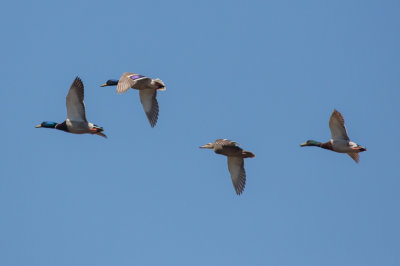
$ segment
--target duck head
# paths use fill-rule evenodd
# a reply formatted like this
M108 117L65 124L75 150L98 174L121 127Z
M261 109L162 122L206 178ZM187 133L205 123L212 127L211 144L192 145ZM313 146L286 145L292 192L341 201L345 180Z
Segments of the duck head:
M106 83L105 83L99 86L102 86L100 87L111 86L115 86L117 85L119 80L111 79L112 80L107 80Z
M215 148L214 147L214 143L208 143L202 146L200 146L200 148L211 149Z
M51 122L45 121L40 124L34 127L37 128L56 128L56 127L58 123L54 122Z
M299 145L302 147L307 146L320 146L321 144L322 143L314 140L309 140Z

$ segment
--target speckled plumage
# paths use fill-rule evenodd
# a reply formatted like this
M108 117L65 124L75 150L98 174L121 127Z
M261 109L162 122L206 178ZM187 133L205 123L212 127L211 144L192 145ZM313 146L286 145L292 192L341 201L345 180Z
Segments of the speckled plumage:
M214 149L214 152L218 154L227 156L228 167L231 177L233 185L237 194L240 195L244 190L246 182L246 174L244 166L244 158L252 158L256 156L249 151L245 151L241 148L240 148L236 142L225 139L218 139L213 143L209 143L200 147L201 148Z
M140 100L151 127L154 127L157 123L159 111L159 107L157 99L157 90L165 90L165 84L159 79L152 79L148 77L138 74L125 72L121 77L117 83L109 81L102 85L102 87L106 86L110 86L117 85L117 93L123 93L129 90L130 88L139 90Z

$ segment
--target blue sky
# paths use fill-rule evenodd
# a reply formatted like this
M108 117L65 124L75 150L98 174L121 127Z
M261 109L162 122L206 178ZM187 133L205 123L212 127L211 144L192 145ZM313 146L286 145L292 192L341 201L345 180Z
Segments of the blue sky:
M2 85L0 100L2 145L0 175L0 264L5 266L32 265L278 265L400 265L400 213L399 118L400 54L400 3L396 1L110 1L73 1L9 1L2 4L0 66ZM79 74L85 85L85 100L88 119L104 128L109 139L88 135L74 135L55 130L35 129L35 125L45 120L61 122L66 118L65 97L73 80ZM168 89L158 94L160 113L157 127L150 128L140 104L137 90L118 96L114 87L98 87L108 79L120 77L123 72L134 72L163 79ZM218 138L229 138L256 154L255 159L246 159L247 184L243 195L237 197L231 183L225 158L197 147ZM314 148L300 148L299 144L308 139L326 141L331 137L327 120L335 107L344 115L350 139L368 148L357 165L348 156Z

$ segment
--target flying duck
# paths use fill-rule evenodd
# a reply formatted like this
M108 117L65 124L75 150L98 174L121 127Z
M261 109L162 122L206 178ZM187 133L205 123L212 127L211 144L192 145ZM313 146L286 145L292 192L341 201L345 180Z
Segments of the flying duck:
M324 143L312 140L308 140L300 145L301 147L308 146L316 146L325 149L331 150L340 153L347 153L357 164L359 161L359 153L367 150L363 147L355 143L350 141L349 137L348 137L343 117L341 113L335 109L331 115L329 122L329 125L331 133L331 138L328 142Z
M246 181L246 173L244 167L244 158L252 158L256 156L252 152L246 151L239 147L237 143L233 141L225 139L218 139L213 143L209 143L199 147L201 148L210 149L214 149L215 153L227 156L228 167L231 177L233 185L237 195L240 195L243 191L245 187Z
M67 114L67 118L64 122L60 123L45 121L35 127L38 128L53 128L67 132L72 133L79 134L83 134L87 133L91 134L95 134L106 138L106 135L101 132L105 129L87 121L85 112L84 95L84 86L80 78L76 77L71 86L67 95L66 100Z
M140 101L141 101L143 108L150 123L151 127L155 126L158 120L159 106L156 98L157 94L157 90L166 90L165 85L160 79L154 79L138 74L125 72L119 80L109 80L105 83L101 85L101 87L110 86L117 86L117 93L123 93L130 89L130 88L139 90Z

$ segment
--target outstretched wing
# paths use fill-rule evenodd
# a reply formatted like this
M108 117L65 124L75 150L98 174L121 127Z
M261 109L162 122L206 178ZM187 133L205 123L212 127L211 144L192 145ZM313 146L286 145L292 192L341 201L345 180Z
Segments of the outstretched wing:
M80 78L76 77L70 88L66 98L67 115L67 119L71 120L69 121L74 121L87 122L86 117L85 111L84 96L84 86Z
M228 168L231 176L232 182L233 185L237 194L240 195L243 191L245 187L246 181L246 175L244 167L244 162L243 158L230 156L229 158L228 156Z
M135 73L131 73L125 72L127 73L123 73L123 74L119 80L117 87L117 93L123 93L132 88L139 79L146 78L146 77Z
M242 153L242 149L237 145L239 144L235 142L230 140L224 139L217 139L214 144L214 149L215 153L224 155L229 156L237 156L241 157Z
M346 153L357 163L359 163L359 153L353 153L355 152L351 153Z
M154 127L156 124L158 119L159 107L156 97L157 93L156 89L147 89L143 90L139 90L140 101L141 101L143 108L150 123L151 127Z
M347 134L346 128L344 123L344 119L340 112L339 112L335 109L332 114L329 121L329 125L331 132L332 139L334 139L339 140L337 139L345 140L349 141L349 138Z

